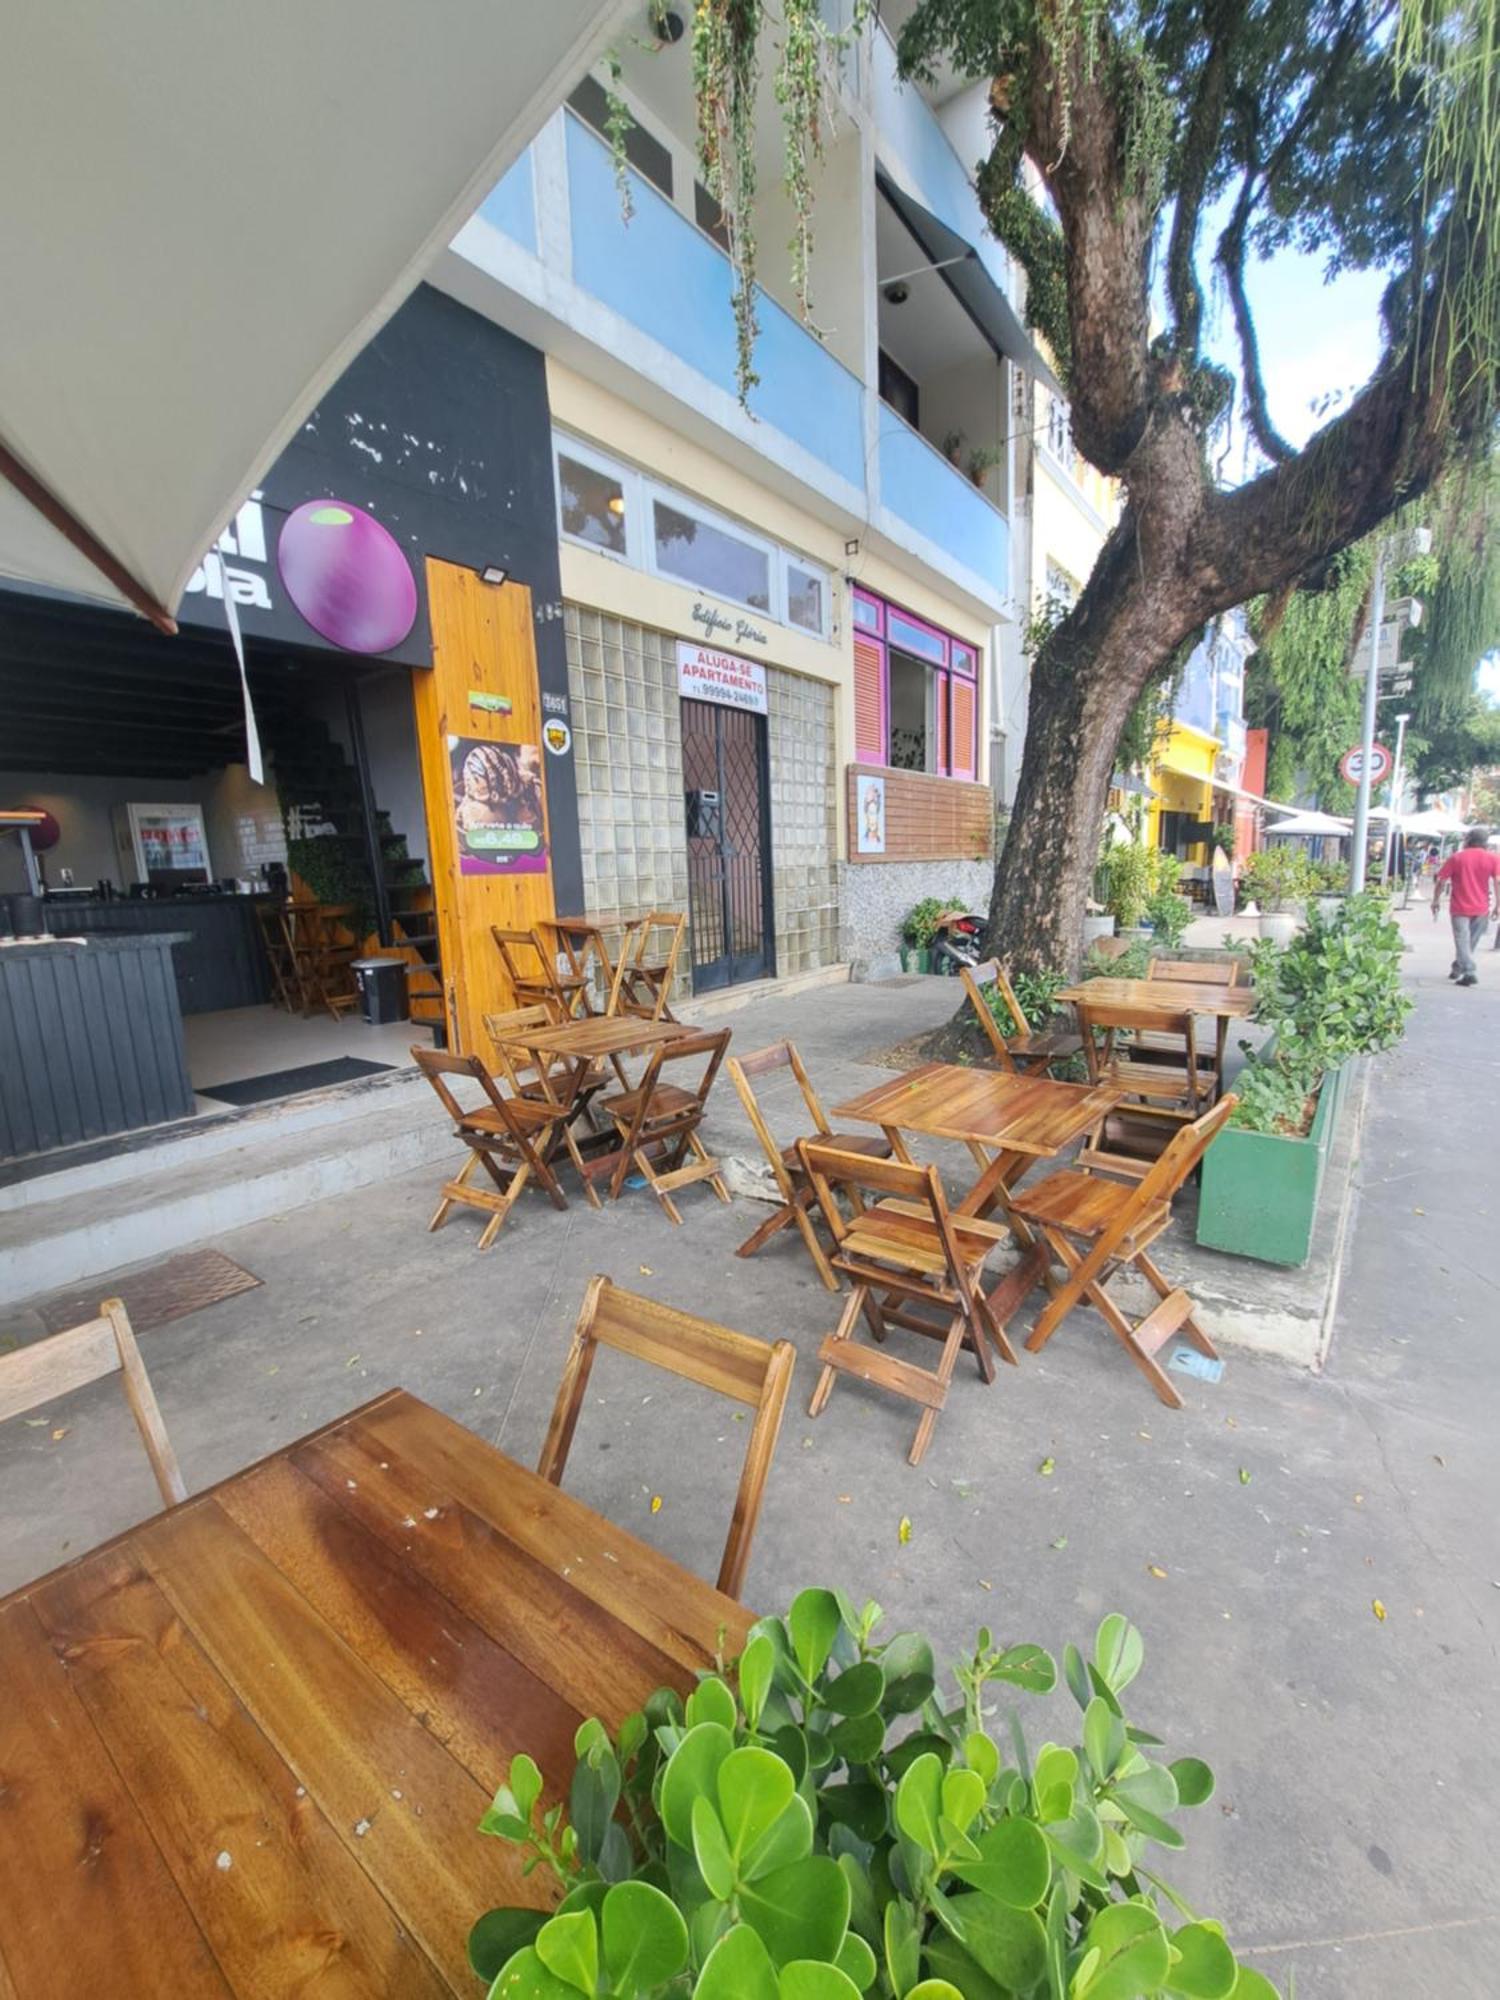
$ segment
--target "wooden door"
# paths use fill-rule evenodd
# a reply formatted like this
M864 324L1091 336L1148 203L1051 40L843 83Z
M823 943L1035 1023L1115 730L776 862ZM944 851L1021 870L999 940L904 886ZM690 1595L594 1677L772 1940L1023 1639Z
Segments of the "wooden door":
M481 1017L515 1004L491 934L491 925L523 930L554 914L549 827L531 593L521 584L487 585L470 570L428 558L426 566L434 659L432 670L413 673L414 695L450 1047L490 1057Z

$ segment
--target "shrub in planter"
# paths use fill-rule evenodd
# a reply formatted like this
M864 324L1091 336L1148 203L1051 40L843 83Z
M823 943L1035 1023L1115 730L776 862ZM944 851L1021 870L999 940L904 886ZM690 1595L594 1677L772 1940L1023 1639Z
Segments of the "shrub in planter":
M1106 906L1115 917L1121 932L1139 927L1153 884L1152 851L1139 842L1121 841L1110 846L1103 857L1100 868Z
M562 1896L554 1912L501 1908L482 1915L469 1937L470 1960L497 2000L574 2000L575 1995L692 1995L694 2000L1020 2000L1123 2000L1154 1994L1276 2000L1269 1981L1236 1961L1218 1924L1196 1918L1145 1864L1150 1847L1184 1845L1171 1815L1212 1795L1213 1775L1198 1759L1159 1760L1159 1739L1127 1723L1120 1700L1142 1665L1141 1635L1118 1613L1102 1621L1089 1659L1068 1646L1063 1674L1081 1712L1080 1742L1030 1749L1015 1715L1003 1747L984 1727L996 1686L1050 1693L1057 1666L1038 1645L996 1646L987 1630L955 1670L956 1698L939 1697L932 1647L914 1633L876 1642L880 1611L824 1590L805 1590L785 1617L760 1620L735 1667L703 1678L687 1700L661 1690L612 1737L596 1719L582 1725L568 1805L538 1812L543 1780L532 1760L517 1756L480 1829L518 1846Z
M1246 859L1239 877L1242 899L1255 901L1264 913L1283 913L1305 899L1315 886L1312 864L1301 849L1287 842L1258 850Z

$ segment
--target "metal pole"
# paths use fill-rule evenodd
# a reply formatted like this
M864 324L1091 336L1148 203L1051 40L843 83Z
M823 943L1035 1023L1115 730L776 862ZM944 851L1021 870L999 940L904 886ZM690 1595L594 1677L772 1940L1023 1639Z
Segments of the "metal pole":
M1371 792L1371 771L1377 714L1380 630L1383 619L1385 587L1384 552L1376 558L1371 605L1370 649L1366 683L1362 733L1363 761L1357 790L1350 878L1351 892L1358 893L1365 887L1368 820Z
M1390 880L1401 793L1404 781L1403 770L1403 754L1406 726L1410 718L1409 713L1403 712L1396 717L1397 735L1388 800L1390 814L1383 860L1383 880Z

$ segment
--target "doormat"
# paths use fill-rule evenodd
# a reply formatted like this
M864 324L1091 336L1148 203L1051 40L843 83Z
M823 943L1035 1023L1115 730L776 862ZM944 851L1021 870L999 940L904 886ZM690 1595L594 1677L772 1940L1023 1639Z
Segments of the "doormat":
M347 1056L317 1063L242 1079L215 1086L194 1086L196 1094L236 1105L258 1104L276 1099L310 1092L392 1070L396 1065Z
M206 1249L180 1254L122 1280L111 1293L102 1283L53 1297L40 1308L47 1331L57 1333L97 1317L104 1296L121 1297L135 1332L141 1333L258 1286L263 1282L218 1250Z

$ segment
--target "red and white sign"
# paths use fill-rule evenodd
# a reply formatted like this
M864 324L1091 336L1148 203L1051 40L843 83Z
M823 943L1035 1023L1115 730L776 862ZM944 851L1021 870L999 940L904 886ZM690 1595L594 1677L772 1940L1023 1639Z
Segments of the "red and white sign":
M1390 776L1393 765L1392 754L1384 745L1377 743L1371 747L1370 784L1376 787ZM1339 766L1340 775L1348 782L1357 785L1360 781L1364 763L1363 746L1354 746L1344 754Z
M766 673L763 665L709 646L679 641L677 648L679 691L682 696L729 706L764 715L768 712Z

